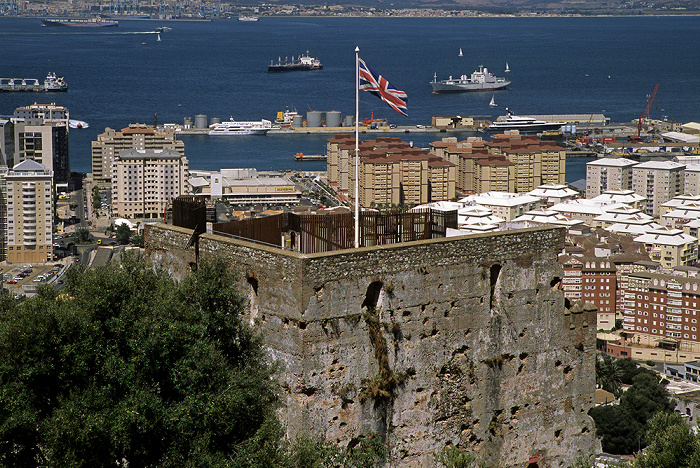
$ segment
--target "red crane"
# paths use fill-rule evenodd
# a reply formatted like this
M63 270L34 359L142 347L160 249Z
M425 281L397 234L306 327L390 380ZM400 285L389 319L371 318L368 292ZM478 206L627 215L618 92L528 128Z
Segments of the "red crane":
M648 115L651 106L659 87L657 83L652 93L648 99L647 105L643 115L641 113L638 122L637 135L637 139L640 138L642 126Z

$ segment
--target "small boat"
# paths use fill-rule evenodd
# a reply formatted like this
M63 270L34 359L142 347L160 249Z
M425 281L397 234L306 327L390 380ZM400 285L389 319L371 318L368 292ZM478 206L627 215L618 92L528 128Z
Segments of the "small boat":
M255 16L249 16L243 15L245 16L240 16L238 17L238 21L251 22L255 22L259 21L259 17Z
M463 53L461 48L459 49L459 53L458 55L459 57L463 57Z
M490 100L489 106L492 107L497 107L498 105L499 104L495 103L495 96L492 95L491 102Z
M89 128L89 124L87 122L78 120L69 119L69 127L75 129L84 129Z
M172 29L172 28L165 26L160 26L162 27L157 27L155 28L155 32L160 33L170 32Z
M511 71L510 70L508 63L506 62L505 68L505 72L507 73Z

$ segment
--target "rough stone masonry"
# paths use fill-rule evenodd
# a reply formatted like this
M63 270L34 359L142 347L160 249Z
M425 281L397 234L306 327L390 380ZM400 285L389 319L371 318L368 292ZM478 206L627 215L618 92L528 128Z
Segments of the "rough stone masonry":
M595 310L577 304L567 309L559 284L562 273L556 259L564 243L564 229L545 227L314 254L303 254L205 233L199 238L199 257L224 256L240 271L240 286L250 299L246 317L263 331L271 356L282 364L281 380L285 405L280 414L290 437L306 434L345 444L357 436L378 433L391 451L387 466L414 467L435 466L434 453L450 444L468 449L488 461L489 466L518 467L564 467L579 455L596 453L594 423L587 413L594 403L595 375ZM195 248L185 248L192 231L159 223L146 228L147 256L179 278L196 262Z

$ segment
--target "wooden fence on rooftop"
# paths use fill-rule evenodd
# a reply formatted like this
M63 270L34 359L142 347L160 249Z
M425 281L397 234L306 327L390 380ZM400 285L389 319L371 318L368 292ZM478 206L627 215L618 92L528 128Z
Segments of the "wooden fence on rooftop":
M354 215L350 213L317 215L309 214L284 213L277 215L214 224L212 231L274 246L285 247L304 253L317 253L354 248ZM457 211L440 211L426 209L413 211L394 210L381 212L369 211L360 213L360 247L367 247L446 237L447 228L457 228ZM196 222L193 216L188 217L179 211L188 208L202 210L198 203L187 204L183 199L178 209L174 208L174 220L186 220L189 225L184 227L195 228L191 224Z

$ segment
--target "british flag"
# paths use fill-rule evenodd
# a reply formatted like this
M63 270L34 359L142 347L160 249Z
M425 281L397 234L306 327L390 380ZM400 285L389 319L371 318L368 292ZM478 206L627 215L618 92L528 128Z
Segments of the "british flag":
M359 66L360 90L367 91L377 96L387 103L398 112L407 117L407 94L393 87L383 76L379 75L370 68L366 64L363 60L358 58L359 62Z

